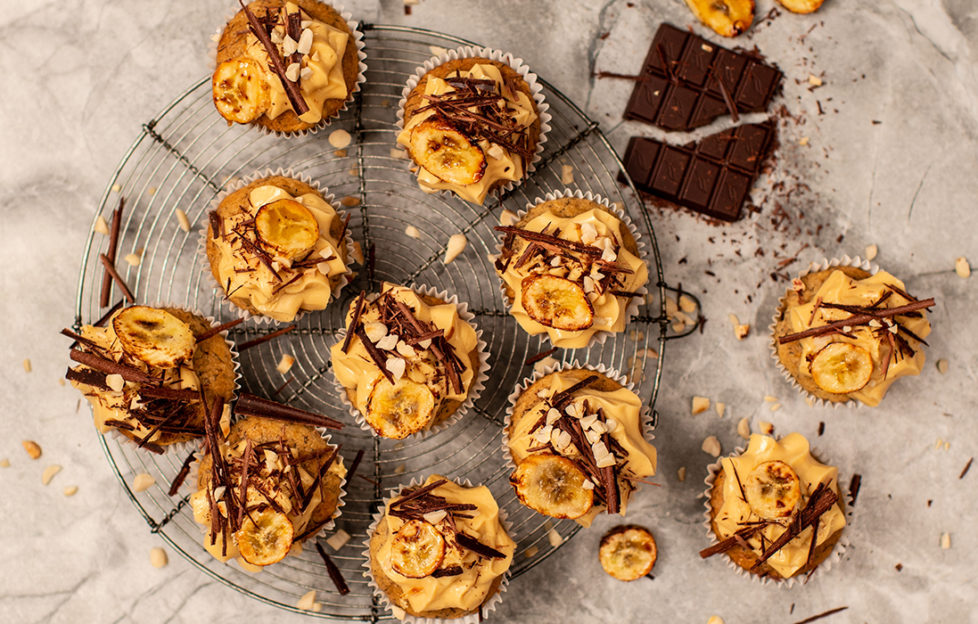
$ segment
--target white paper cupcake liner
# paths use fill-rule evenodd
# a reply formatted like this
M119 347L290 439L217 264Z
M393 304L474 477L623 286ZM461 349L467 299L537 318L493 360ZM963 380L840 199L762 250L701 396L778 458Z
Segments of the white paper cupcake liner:
M637 256L648 265L648 251L645 241L632 220L619 204L611 202L606 198L588 191L569 189L550 192L543 196L536 199L517 214L517 220L522 220L531 209L543 203L559 199L573 198L591 201L605 208L616 216L625 226L632 235L636 243L637 249ZM641 293L642 297L631 297L624 313L627 317L626 330L632 318L638 314L641 303L645 302L648 293L647 282L635 291ZM617 332L601 330L594 333L585 348L602 345L608 338ZM499 286L503 301L509 313L512 314L513 301L509 300L506 290L506 284L500 277ZM504 236L496 240L496 257L499 257L502 252ZM549 343L549 334L544 330L532 335L546 335ZM528 331L520 325L521 330Z
M366 55L364 48L363 33L358 29L359 23L352 18L352 14L348 12L338 3L323 1L323 4L328 4L337 12L346 23L351 33L350 40L356 45L358 61L358 74L353 87L349 92L343 105L333 114L320 120L317 124L307 129L284 132L271 130L255 123L249 124L236 124L250 126L263 134L284 137L295 137L315 134L332 123L341 113L347 110L350 103L354 101L356 93L360 91L365 80L366 64ZM240 12L240 8L229 9L225 17L224 22L211 37L208 48L210 60L216 59L217 43L224 31L228 22Z
M503 600L503 595L508 588L511 573L509 569L503 576L497 591L484 602L475 613L456 618L423 618L404 613L402 609L393 604L387 595L377 584L371 568L370 541L380 522L384 517L384 512L391 500L399 495L403 489L422 485L424 480L416 476L408 483L399 485L391 489L387 497L382 500L378 511L373 514L371 523L366 532L366 537L363 543L364 548L362 552L364 569L363 576L377 598L382 601L384 608L390 611L400 620L409 624L481 624ZM497 504L499 521L506 533L511 536L512 527L505 510ZM474 487L469 479L452 479L456 484L468 488Z
M536 165L540 160L551 129L549 107L545 100L542 87L537 80L537 75L531 72L522 59L496 49L472 46L463 46L452 50L448 50L425 61L408 80L402 91L402 96L397 106L397 122L398 133L404 129L404 108L409 96L425 74L437 67L449 61L475 57L488 59L508 65L521 76L528 86L536 107L541 126L534 155L530 162L525 164L525 174L523 180L508 182L492 192L506 193L519 185L535 171ZM450 190L443 190L438 192L456 195Z
M846 518L846 525L839 539L828 556L808 574L793 576L787 579L776 579L769 576L761 576L752 573L739 566L725 553L715 554L714 558L722 556L728 567L732 569L743 578L747 578L762 585L771 585L788 589L799 583L804 585L813 577L826 573L833 567L834 563L841 560L850 543L848 537L851 527L851 521L846 515L845 497L839 484L840 498L843 502L843 513ZM722 468L722 459L741 455L747 449L743 446L737 446L731 454L720 457L707 467L707 475L704 481L706 488L703 494L704 500L704 520L703 525L711 545L720 541L713 531L712 522L712 509L710 499L712 490L716 476ZM816 458L823 457L817 448L810 448L810 454Z
M481 395L488 377L489 368L487 343L482 338L482 331L475 322L475 315L469 312L467 302L459 302L456 295L425 285L414 285L410 289L419 294L436 298L456 306L459 318L473 327L476 333L479 366L466 399L453 414L436 424L406 437L405 439L425 438L447 429L462 419ZM361 429L381 438L367 422L364 417L349 398L347 390L336 377L334 368L333 384L342 402ZM342 343L345 339L347 328L342 328L336 334L337 340Z
M267 169L255 172L246 177L231 180L223 190L211 200L207 213L217 210L218 206L232 193L260 179L275 176L287 177L310 185L335 210L339 219L345 219L347 213L338 207L335 196L308 175L279 167L274 169ZM236 316L246 321L251 320L258 324L269 324L281 322L266 316L252 313L236 305L226 295L224 286L218 283L213 274L206 249L208 234L208 227L203 227L198 245L198 253L202 260L202 270L206 280L212 287L216 296L221 298L223 306ZM350 267L355 263L352 232L347 228L342 242L347 249L346 272L339 277L336 285L332 288L331 299L327 305L335 304L341 291L353 278L355 274ZM307 314L318 310L300 310L289 323L296 322Z
M826 400L815 395L804 389L782 363L778 354L778 344L774 334L780 319L781 312L785 306L785 294L778 299L778 305L772 317L772 322L769 327L770 342L769 347L771 356L775 363L778 370L783 378L806 399L810 398L814 401L814 405L821 406L856 408L862 407L864 403L851 397L848 401L837 402ZM858 256L851 258L846 254L840 258L824 259L820 262L812 262L807 269L796 276L801 278L807 275L832 268L844 266L859 268L875 275L879 270L878 265L862 259Z

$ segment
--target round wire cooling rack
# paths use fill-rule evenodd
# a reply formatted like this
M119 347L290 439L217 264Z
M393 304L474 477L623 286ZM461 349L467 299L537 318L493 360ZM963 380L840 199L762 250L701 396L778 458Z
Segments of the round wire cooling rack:
M194 309L222 321L234 318L212 286L199 246L211 201L230 184L257 171L285 168L314 178L352 212L350 228L369 258L353 284L325 311L303 315L296 330L240 354L245 390L346 421L348 426L333 435L348 463L361 448L366 454L357 475L346 487L345 505L336 524L353 538L332 556L352 591L340 597L312 545L255 575L214 559L202 548L203 535L188 506L193 476L171 498L167 491L191 449L183 447L156 456L108 434L98 438L119 481L152 530L202 571L247 595L280 608L319 617L375 622L387 619L362 575L361 546L371 515L391 487L434 472L487 485L508 515L517 549L511 573L515 578L557 550L549 538L551 527L567 539L580 527L571 521L552 521L521 506L510 486L501 451L501 427L510 390L532 371L525 360L549 348L544 338L527 336L507 313L489 255L495 251L497 238L493 228L501 208L519 211L535 198L567 186L601 195L624 206L651 248L652 304L644 304L626 332L591 348L556 352L555 359L608 365L631 377L641 397L653 411L662 371L665 341L692 333L670 334L665 309L666 286L652 224L616 153L593 121L560 92L540 78L552 117L552 130L536 171L518 187L477 207L447 194L427 195L420 190L406 160L395 155L396 107L407 78L439 48L474 43L424 29L363 24L369 69L363 91L328 129L312 136L281 138L239 126L229 127L213 108L209 77L194 85L145 125L106 187L97 215L109 215L121 197L126 197L117 257L141 253L139 266L116 263L140 302L173 304ZM463 420L440 434L398 442L375 437L355 426L332 385L328 354L351 298L362 288L375 291L381 281L429 285L458 296L474 314L490 353L490 376L480 400ZM76 328L105 314L98 301L104 273L98 257L109 242L92 231L82 257L74 320ZM469 240L467 249L451 265L441 262L449 236L461 230ZM240 342L276 329L249 321L232 330L232 338ZM325 139L336 128L347 129L355 139L347 150L335 150ZM129 485L134 475L145 472L155 477L155 485L137 494ZM318 612L299 610L296 602L310 590L317 590ZM275 369L283 353L295 356L295 364L285 376ZM573 166L574 183L562 184L563 165ZM409 223L421 233L415 240L404 233ZM181 227L181 210L191 225L189 233ZM627 193L615 182L618 175L627 183Z

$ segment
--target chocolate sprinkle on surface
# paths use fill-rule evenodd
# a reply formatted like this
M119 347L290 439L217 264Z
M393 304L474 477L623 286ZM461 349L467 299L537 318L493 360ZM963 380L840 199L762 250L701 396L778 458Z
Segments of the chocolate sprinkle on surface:
M855 507L856 500L858 496L860 490L861 484L861 474L855 473L852 477L850 482L849 489L850 505Z
M972 465L973 461L973 456L967 462L963 469L959 475L959 480L965 477L969 471Z
M815 621L819 620L848 609L848 606L841 607L835 608L799 621L794 624L808 624Z
M323 560L330 578L340 595L347 595L350 591L339 569L332 560L323 548L318 541L315 544L317 550Z

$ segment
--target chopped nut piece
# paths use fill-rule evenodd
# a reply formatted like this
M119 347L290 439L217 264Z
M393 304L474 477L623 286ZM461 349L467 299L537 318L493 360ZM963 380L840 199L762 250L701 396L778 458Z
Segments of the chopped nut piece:
M514 225L518 222L519 218L515 213L507 209L505 209L500 213L499 220L500 225L505 226L510 226Z
M310 590L301 597L296 604L296 607L301 610L312 611L316 601L316 590Z
M531 558L535 556L539 552L539 548L535 545L530 547L523 553L526 558Z
M142 492L148 489L155 484L155 478L151 475L147 473L139 473L133 478L132 485L132 490L135 492Z
M955 262L955 271L959 277L965 279L970 277L971 271L970 265L968 261L965 257L958 257Z
M64 487L63 492L64 497L71 497L76 494L78 490L78 486L74 485Z
M677 473L677 477L680 482L684 482L687 472L687 468L684 466L682 466L678 468Z
M941 535L940 543L941 549L950 549L951 545L951 541L949 533L946 532Z
M451 263L465 248L467 244L467 240L464 234L460 233L451 235L446 248L444 259L445 264Z
M694 415L701 413L709 409L710 405L710 399L706 397L699 396L695 396L692 398L691 409L691 413Z
M700 449L714 457L718 457L722 450L720 442L716 437L711 435L704 439Z
M282 374L286 374L290 370L293 365L295 361L294 357L288 354L283 354L276 368L278 372Z
M775 411L779 410L781 408L781 404L779 403L775 403L770 406L770 411L774 412Z
M151 196L155 195L157 191L157 188L155 187L150 187L147 189L147 193Z
M121 185L117 183L114 183L112 187L112 191L117 193L121 191Z
M109 235L109 227L105 219L102 215L98 215L95 222L93 228L95 232L105 235Z
M337 129L330 133L328 137L328 141L330 145L337 149L343 149L349 146L352 141L352 137L350 133L343 129Z
M429 50L433 56L439 56L446 53L447 49L439 46L433 45L429 45Z
M338 149L334 151L334 156L337 158L344 158L348 156L348 153L346 149Z
M946 374L948 370L949 366L947 359L939 359L936 363L937 371L942 374Z
M355 207L360 205L360 199L356 197L350 196L344 196L339 202L345 207Z
M394 473L397 474L403 474L406 470L406 466L405 464L401 464L396 467L395 466Z
M708 619L707 624L725 624L724 620L721 617L714 615Z
M58 384L63 387L66 386L66 382L65 382L64 378L59 377L58 380Z
M679 308L684 312L688 313L692 313L696 311L697 307L695 300L688 296L684 294L680 296L678 304Z
M416 227L412 225L408 225L405 229L405 234L412 238L417 239L421 237L420 231Z
M123 258L130 266L134 267L138 267L141 262L141 258L144 250L141 248L136 251L128 254Z
M766 402L773 403L778 401L779 400L775 397L770 395L765 395L764 400Z
M350 541L351 537L346 531L339 529L335 533L325 540L330 547L335 551L342 549L344 545Z
M798 142L800 146L808 146L811 139L807 136L801 138Z
M808 81L811 86L818 87L823 85L823 81L820 77L810 74Z
M551 546L554 547L560 546L563 543L564 539L555 528L550 528L548 532L548 540Z
M3 458L1 459L0 460L0 468L6 468L10 466L10 462L8 458Z
M750 439L750 430L749 421L747 417L743 417L738 421L737 428L737 432L742 438L746 439Z
M715 403L715 409L718 415L718 417L723 418L725 411L725 403L719 401Z
M866 260L871 261L877 256L878 252L878 246L875 244L871 244L865 248L865 252Z
M46 467L42 474L42 485L48 485L57 473L61 471L62 467L56 464L53 464Z
M123 377L119 374L110 374L105 376L105 381L106 385L112 390L116 392L122 391L125 385L125 381Z
M24 371L28 373L32 372L32 364L30 359L26 357L23 361L23 367Z
M396 159L407 159L408 157L407 153L405 150L397 148L390 148L390 157Z
M774 428L774 424L766 421L759 421L758 425L761 432L767 435L773 434Z
M750 324L739 324L734 327L734 331L735 335L738 340L742 340L747 337L750 331Z
M151 565L155 568L164 568L168 563L168 557L166 551L160 547L155 547L150 550L149 556Z
M41 448L36 442L29 440L22 441L22 445L25 450L30 457L35 460L40 458L42 454Z
M187 215L182 209L177 208L175 212L178 222L180 229L184 231L189 233L191 229L191 225Z
M566 165L562 165L561 172L561 184L570 185L574 183L574 170L573 166L564 164Z

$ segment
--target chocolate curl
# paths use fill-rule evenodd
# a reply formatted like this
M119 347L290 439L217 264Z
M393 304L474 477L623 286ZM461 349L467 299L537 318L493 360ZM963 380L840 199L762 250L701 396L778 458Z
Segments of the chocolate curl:
M319 543L317 541L315 545L318 552L323 560L330 578L340 595L346 595L350 591L339 569Z
M171 483L168 493L169 496L174 496L177 492L189 473L191 465L197 453L193 450L184 461L179 471Z
M456 534L456 540L458 544L484 557L491 558L506 558L505 554L480 542L475 538L460 532Z
M125 197L120 197L118 207L114 210L110 227L110 237L108 250L106 255L113 265L116 258L121 226L121 217L125 202ZM111 276L106 268L103 276L102 287L100 295L100 307L104 307L108 305L111 288Z
M597 256L602 256L603 250L593 246L573 241L566 240L552 235L532 231L512 226L496 226L494 229L503 233L512 234L529 241L540 243L544 243L567 250L588 255Z
M137 369L99 356L94 354L75 349L69 352L70 359L84 365L108 374L119 374L124 380L136 383L142 383L151 384L157 381L143 372Z
M352 318L345 338L342 347L342 352L347 353L353 336L360 321L365 305L366 292L362 290L358 296L355 306L354 313Z
M344 425L340 422L325 416L293 407L248 393L243 393L235 405L235 411L240 414L269 418L286 422L297 423L340 430Z
M106 254L99 254L99 258L107 273L117 284L122 291L125 299L132 303L136 302L133 294L114 266L114 262L107 257Z
M357 326L355 330L356 335L367 350L368 354L380 371L391 384L394 384L393 376L386 366L386 361L373 343L366 334L362 326Z
M238 351L240 352L267 342L296 329L297 325L294 324L265 335L246 342L238 346Z
M239 324L243 323L245 319L240 318L212 327L197 337L196 341L198 344L226 330L230 329Z
M270 59L274 73L278 76L288 99L295 113L300 116L308 112L309 108L302 95L298 84L286 78L286 68L277 47L272 42L267 32L253 12L244 4L243 0L238 1L248 20L250 29L265 49Z

